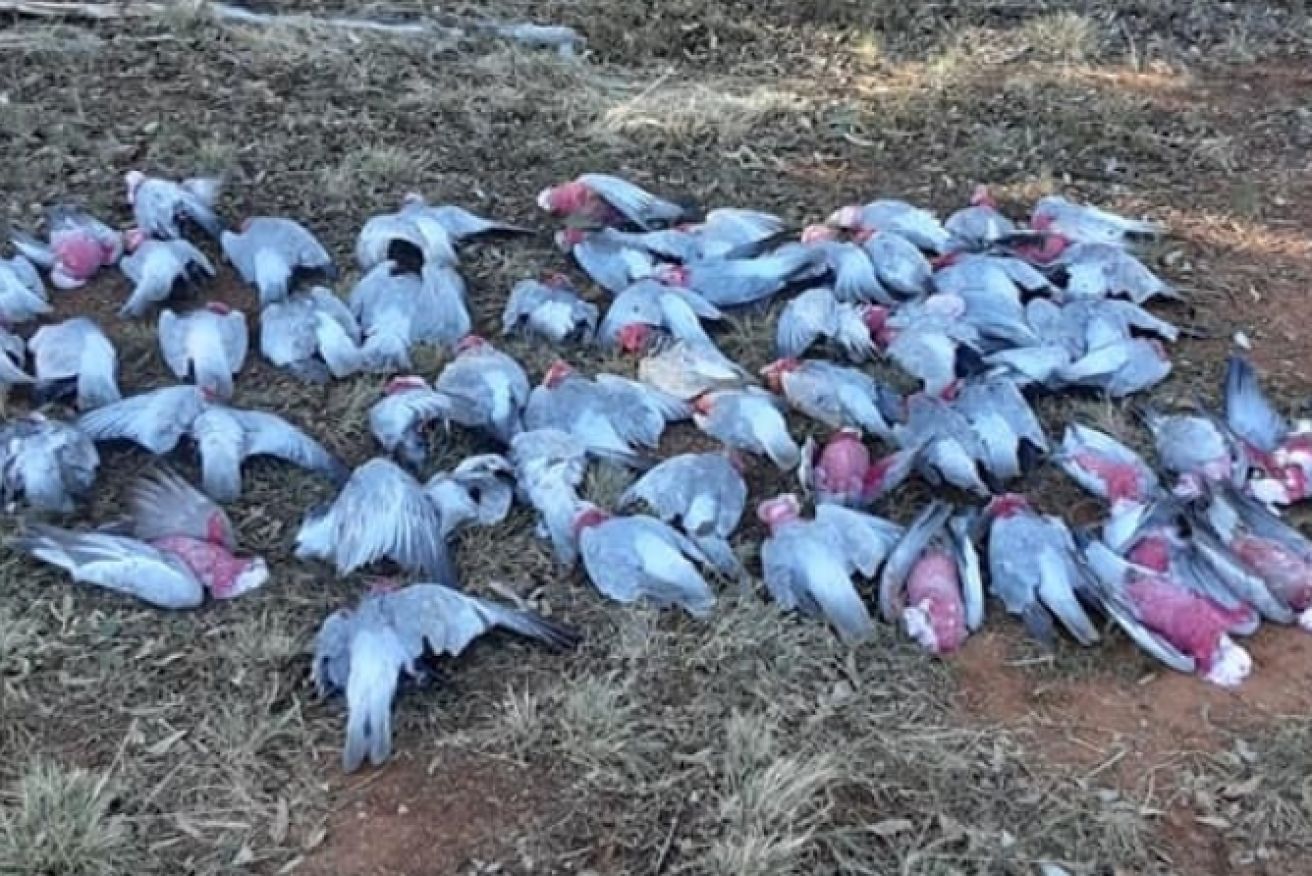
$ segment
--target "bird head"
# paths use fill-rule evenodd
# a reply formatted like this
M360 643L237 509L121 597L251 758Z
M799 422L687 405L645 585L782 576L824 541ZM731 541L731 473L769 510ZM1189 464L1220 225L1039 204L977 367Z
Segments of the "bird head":
M591 196L591 191L584 183L577 181L572 181L560 185L546 188L540 192L537 198L537 205L542 209L554 215L566 215L581 211L586 205Z
M795 357L784 357L775 360L764 367L758 372L761 376L765 377L768 385L773 392L781 392L783 374L795 371L801 367L801 360Z
M1032 506L1026 496L1016 493L1004 493L991 499L985 509L985 514L991 517L1005 519L1030 510Z
M123 231L121 235L124 249L130 253L135 252L147 238L147 234L142 229L133 227Z
M644 350L651 338L652 328L644 323L634 322L625 325L619 329L618 334L619 345L625 353L637 353Z
M463 354L472 351L478 351L490 346L486 340L479 335L471 333L464 336L458 340L454 348L457 355Z
M761 502L757 508L757 518L772 531L784 524L797 519L800 515L801 508L800 501L795 493L784 493Z
M611 518L611 514L603 509L591 503L585 502L575 513L572 523L572 529L575 535L586 529L602 524Z
M687 287L689 282L689 272L687 268L681 265L671 265L659 265L652 273L653 278L669 286L682 287Z
M400 201L402 207L409 206L422 206L427 203L425 197L420 193L416 191L408 191L403 194Z
M891 342L895 336L895 331L887 325L891 312L890 308L882 305L865 305L860 310L862 320L866 327L872 340L881 347Z
M978 184L973 190L969 202L971 206L982 207L997 209L997 203L992 195L989 187L984 184Z
M572 289L573 285L572 280L566 275L560 272L546 272L543 276L541 282L546 286L556 289Z
M384 393L389 396L418 389L427 389L427 383L423 377L416 375L399 375L389 379L384 388Z
M859 205L846 205L834 211L826 220L825 224L838 228L854 230L860 228L860 221L861 209Z
M804 244L810 244L814 243L834 240L837 236L838 232L834 227L822 224L810 224L803 228L800 234L800 241Z
M554 240L558 248L561 252L568 253L576 246L582 243L587 237L587 233L584 229L578 228L567 228L557 231L554 235Z
M714 408L715 401L715 397L713 393L704 393L691 400L691 406L694 412L702 416L709 416Z
M542 382L545 387L550 388L556 387L570 375L574 373L574 368L568 363L561 359L557 359L550 365L545 374Z
M146 180L146 176L143 172L134 169L126 173L124 177L124 181L126 185L126 192L128 203L131 205L135 204L136 193L141 184Z

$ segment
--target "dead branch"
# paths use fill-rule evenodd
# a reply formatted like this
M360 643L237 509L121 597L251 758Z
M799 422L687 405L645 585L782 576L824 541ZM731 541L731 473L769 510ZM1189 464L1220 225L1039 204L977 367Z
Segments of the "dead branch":
M465 39L472 33L488 35L532 47L553 48L563 57L574 58L584 41L578 32L568 27L526 23L487 21L467 21L455 26L443 25L431 20L391 23L359 18L341 17L323 18L300 14L261 13L228 3L213 2L199 5L197 13L207 13L219 23L310 28L327 28L348 31L361 31L396 36ZM170 4L151 2L100 3L63 0L0 0L0 13L37 18L56 18L72 21L100 22L160 17L170 11Z

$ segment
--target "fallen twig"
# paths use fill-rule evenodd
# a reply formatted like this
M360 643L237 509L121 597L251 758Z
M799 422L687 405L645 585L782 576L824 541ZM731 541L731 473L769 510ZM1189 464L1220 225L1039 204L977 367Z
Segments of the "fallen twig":
M464 39L471 33L486 34L533 47L554 48L562 57L574 58L584 41L578 32L569 27L523 23L488 21L467 21L455 26L442 25L430 20L390 23L350 17L319 17L300 14L261 13L228 3L212 2L198 5L197 14L208 12L219 23L237 23L261 26L324 27L349 31L365 31L389 35ZM170 11L170 4L151 2L113 3L73 2L67 0L0 0L0 11L21 16L98 22L158 17Z

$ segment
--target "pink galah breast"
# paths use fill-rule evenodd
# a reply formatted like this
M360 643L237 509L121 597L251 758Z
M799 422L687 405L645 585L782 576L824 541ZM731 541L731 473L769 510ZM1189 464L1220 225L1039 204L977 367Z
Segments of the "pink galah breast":
M160 550L174 555L181 559L215 598L221 599L239 595L239 583L252 567L252 560L232 556L222 545L185 536L175 535L152 540L150 544Z
M907 581L907 606L903 612L903 620L909 634L924 647L936 654L950 653L960 647L968 635L965 620L965 611L956 564L946 551L936 547L926 551L913 567Z
M814 469L817 488L823 491L845 496L860 496L863 491L866 476L870 466L870 454L863 442L852 436L840 434L830 441L822 450Z
M73 278L83 280L91 278L102 266L103 252L99 243L92 237L80 234L64 235L52 243L52 251L65 274Z
M1129 552L1127 558L1129 562L1152 570L1159 573L1165 573L1169 570L1170 562L1169 544L1164 536L1150 536L1139 540Z
M1312 606L1312 565L1273 541L1246 535L1235 539L1230 548L1240 560L1256 572L1273 590L1276 596L1286 603L1295 611L1302 612Z
M1241 625L1251 618L1242 610L1226 610L1211 600L1191 592L1167 578L1135 576L1126 586L1126 594L1136 609L1144 625L1155 631L1182 652L1197 659L1200 670L1210 671L1215 661L1221 657L1223 637L1234 627Z
M1092 451L1080 451L1073 455L1072 460L1086 471L1102 480L1110 504L1127 501L1138 502L1143 500L1143 486L1137 469L1134 465L1115 461Z

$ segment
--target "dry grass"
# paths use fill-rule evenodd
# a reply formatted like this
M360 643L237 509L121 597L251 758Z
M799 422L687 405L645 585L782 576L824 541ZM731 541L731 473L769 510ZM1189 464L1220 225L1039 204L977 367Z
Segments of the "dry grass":
M1225 337L1255 316L1269 276L1308 280L1306 230L1272 199L1272 179L1285 204L1298 203L1308 132L1297 81L1247 92L1235 86L1258 64L1308 58L1311 30L1291 5L1136 3L817 3L643 4L504 1L497 8L579 27L590 51L579 64L506 44L402 43L312 29L221 28L188 3L134 29L15 26L3 35L0 171L7 220L30 225L42 205L71 195L123 223L122 172L135 165L174 174L220 170L228 177L224 215L287 214L303 220L347 262L362 218L410 190L545 229L531 199L540 187L586 170L615 170L662 191L814 221L836 205L883 194L950 209L978 182L990 182L1011 211L1055 189L1111 206L1166 215L1183 233L1152 259L1181 248L1198 311L1169 314ZM1052 758L1041 730L1019 720L965 720L958 705L960 666L929 660L891 628L851 653L819 625L783 614L765 599L726 596L708 621L605 603L577 574L563 575L518 508L501 526L462 533L455 554L475 590L495 579L588 634L580 654L554 658L508 638L470 649L433 686L401 697L395 748L423 763L466 746L530 772L543 787L535 816L484 825L498 838L476 854L506 872L735 874L996 874L1056 863L1070 872L1188 873L1160 862L1203 844L1163 831L1161 796L1135 782L1117 786ZM245 498L232 510L244 547L270 556L274 580L243 600L167 617L4 557L0 575L0 876L278 872L336 874L342 703L319 704L306 683L308 640L325 613L359 594L364 578L337 582L324 566L291 561L288 546L304 509L328 495L318 478L263 462L248 469ZM1268 862L1307 845L1306 716L1253 735L1247 747L1193 764L1171 799L1219 825L1237 855ZM354 464L375 454L364 417L380 378L309 388L267 368L254 349L236 401L284 412ZM512 282L548 268L573 270L545 238L473 245L461 254L477 327L492 336ZM123 324L110 316L123 284L116 276L57 299L61 316L90 308L115 335L129 391L166 382L151 323ZM1040 655L1017 643L1021 684L1134 684L1148 665L1119 646ZM429 834L382 845L445 848L459 872L475 846L450 812L479 811L474 779L437 818L413 803ZM723 349L752 369L773 359L775 310L737 314L718 334ZM1076 417L1144 449L1142 434L1118 410L1094 401L1043 404L1051 439ZM1218 344L1193 343L1158 399L1216 393ZM517 339L503 343L536 379L554 357L632 375L634 362ZM89 518L107 520L144 459L136 450L104 448L105 483ZM1051 511L1079 506L1081 494L1049 472L1028 485ZM598 466L584 491L610 506L630 475ZM752 500L795 485L766 467L751 473ZM458 435L435 452L431 468L450 466L475 445ZM750 514L735 545L753 569L761 531ZM926 493L913 487L878 511L904 520ZM226 275L210 293L250 308L251 298ZM414 767L403 758L370 783L383 788ZM421 349L414 367L431 377L443 354ZM1291 397L1307 375L1290 372L1273 385ZM286 8L339 11L349 4L299 0ZM679 426L666 447L696 446L696 435Z

